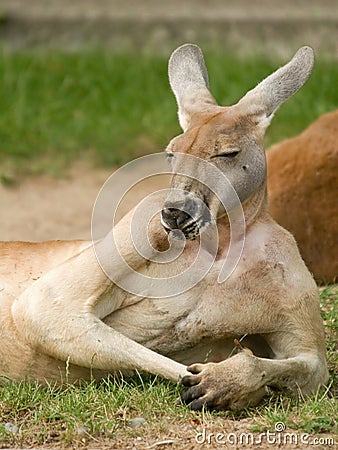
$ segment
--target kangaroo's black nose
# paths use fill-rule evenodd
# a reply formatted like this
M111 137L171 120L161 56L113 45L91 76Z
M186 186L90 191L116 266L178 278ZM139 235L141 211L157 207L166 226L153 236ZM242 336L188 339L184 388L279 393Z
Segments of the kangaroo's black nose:
M164 207L162 211L162 220L167 227L173 230L176 229L180 229L187 221L191 219L191 215L183 210L172 207Z

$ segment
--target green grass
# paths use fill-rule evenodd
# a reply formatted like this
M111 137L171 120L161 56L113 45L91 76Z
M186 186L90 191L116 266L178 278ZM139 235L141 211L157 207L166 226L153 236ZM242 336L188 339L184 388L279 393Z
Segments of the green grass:
M53 444L61 447L88 443L105 445L109 448L118 443L122 443L120 448L124 448L137 436L143 440L150 439L152 441L174 435L183 437L187 434L194 440L196 426L203 424L211 431L219 431L225 428L230 432L244 420L247 432L273 431L276 423L282 421L286 426L288 432L309 433L315 436L323 433L333 437L337 430L338 405L335 400L338 395L336 337L338 329L337 316L338 299L337 287L330 286L324 289L321 294L323 320L324 318L330 374L330 381L328 387L309 397L300 399L280 393L275 393L258 407L237 413L227 412L216 413L204 412L199 413L193 412L178 401L183 388L168 381L148 376L138 377L128 380L104 380L99 384L85 383L81 386L68 385L64 390L53 386L45 388L33 383L6 382L0 388L0 445L22 446L26 445ZM140 428L132 429L128 427L129 420L138 417L143 417L147 423ZM19 430L15 433L8 429L9 424L15 425Z
M162 149L171 138L180 132L177 120L175 101L167 80L167 60L162 57L133 55L123 55L100 52L64 53L11 53L0 51L0 82L1 90L0 113L0 176L5 183L10 182L12 174L41 172L58 173L74 159L89 158L95 163L110 166L123 163L137 156ZM338 68L336 62L317 61L312 77L305 87L281 108L268 133L267 144L298 133L313 120L323 113L336 108L338 104ZM246 92L285 61L273 61L252 56L244 60L234 56L215 53L206 55L213 94L221 104L233 104Z

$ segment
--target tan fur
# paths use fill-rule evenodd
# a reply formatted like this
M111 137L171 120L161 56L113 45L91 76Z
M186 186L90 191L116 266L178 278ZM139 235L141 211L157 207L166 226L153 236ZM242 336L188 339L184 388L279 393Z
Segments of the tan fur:
M213 408L242 408L260 401L268 386L286 387L306 394L314 391L327 380L324 338L317 287L301 258L293 237L271 219L267 209L266 181L263 136L267 125L266 116L305 82L311 68L311 56L308 49L303 49L287 67L280 69L287 88L282 96L263 83L253 93L231 108L223 108L216 105L203 85L207 77L200 51L196 46L187 45L178 49L172 56L169 74L171 83L178 100L184 133L170 143L168 150L182 155L181 163L190 154L219 165L239 187L246 224L246 233L244 249L236 269L224 283L217 283L218 275L228 252L229 224L219 202L210 195L208 201L217 223L220 238L216 259L209 273L193 288L174 297L156 299L132 295L116 286L101 270L91 242L4 243L0 248L0 340L0 375L16 379L35 379L41 381L74 381L92 376L98 379L107 374L135 369L182 381L189 388L183 397L195 410L205 405ZM113 229L120 252L127 264L151 277L161 275L159 265L143 258L136 252L128 232L132 215L130 211ZM168 275L184 271L194 261L199 245L199 239L187 241L183 257L165 267ZM156 248L163 249L169 244L158 214L148 229L149 239ZM109 251L112 242L110 233L96 245L107 251L107 257L117 279L123 279L125 272L115 254ZM240 147L241 155L231 163L218 161L220 152L229 146ZM188 187L191 193L200 194L200 184L191 184L188 178L174 175L172 185ZM239 339L251 350L234 356L234 339ZM162 207L164 200L160 195L156 201ZM266 81L275 84L276 74ZM201 256L208 257L208 247ZM190 363L201 363L187 369ZM143 238L146 230L139 230ZM301 65L297 58L305 59ZM305 63L310 69L304 72ZM269 109L264 113L265 102Z
M317 281L332 283L337 280L338 272L338 200L338 177L337 173L338 163L338 110L323 115L298 136L281 142L271 147L267 152L269 205L272 217L280 224L292 233L296 240L305 262Z

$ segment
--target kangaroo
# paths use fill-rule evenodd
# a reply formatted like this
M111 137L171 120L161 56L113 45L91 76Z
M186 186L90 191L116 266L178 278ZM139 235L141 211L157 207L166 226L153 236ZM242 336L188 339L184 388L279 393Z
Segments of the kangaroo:
M270 218L267 202L264 134L277 108L305 83L313 67L313 50L303 46L288 63L267 78L231 107L219 107L209 91L207 72L201 50L195 45L185 44L174 51L169 61L169 80L177 100L179 121L184 133L172 140L166 150L173 172L169 192L153 199L158 209L147 229L136 229L138 236L151 242L154 253L165 253L170 242L185 242L180 258L164 265L169 274L183 272L194 258L204 236L213 228L219 236L211 269L192 287L174 295L155 298L145 291L142 296L129 293L108 277L97 258L97 248L105 248L106 262L117 280L126 278L126 268L111 249L113 238L125 263L152 278L157 278L161 267L151 255L146 258L136 251L130 231L133 211L124 216L100 242L66 241L36 243L10 242L1 244L0 273L1 323L0 374L11 379L66 382L107 376L136 370L160 375L188 387L181 398L193 409L239 409L258 404L271 386L309 394L328 381L323 330L317 286L302 260L293 237ZM238 203L227 202L229 187L224 185L225 203L205 185L204 163L225 175L237 196ZM230 237L241 249L234 270L220 282L219 273L228 255ZM245 239L231 230L230 218L233 210L242 210L245 227ZM210 238L200 256L208 260L208 248L214 246ZM222 177L214 176L212 182L222 191Z

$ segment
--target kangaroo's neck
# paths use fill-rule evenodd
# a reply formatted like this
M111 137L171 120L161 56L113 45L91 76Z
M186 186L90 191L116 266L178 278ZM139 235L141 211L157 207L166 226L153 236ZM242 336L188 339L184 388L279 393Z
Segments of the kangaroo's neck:
M263 186L248 199L238 208L234 214L230 210L229 214L222 217L217 221L217 225L219 236L219 249L223 248L229 241L231 236L231 228L242 227L245 234L248 232L252 225L258 221L264 221L269 217L266 182ZM235 231L239 230L232 230L232 238L236 237ZM241 232L238 235L238 239L242 238Z
M269 214L268 211L268 204L267 189L266 182L264 182L260 189L255 193L247 200L242 204L243 211L246 225L247 228L251 226L255 221L259 220L265 216Z

